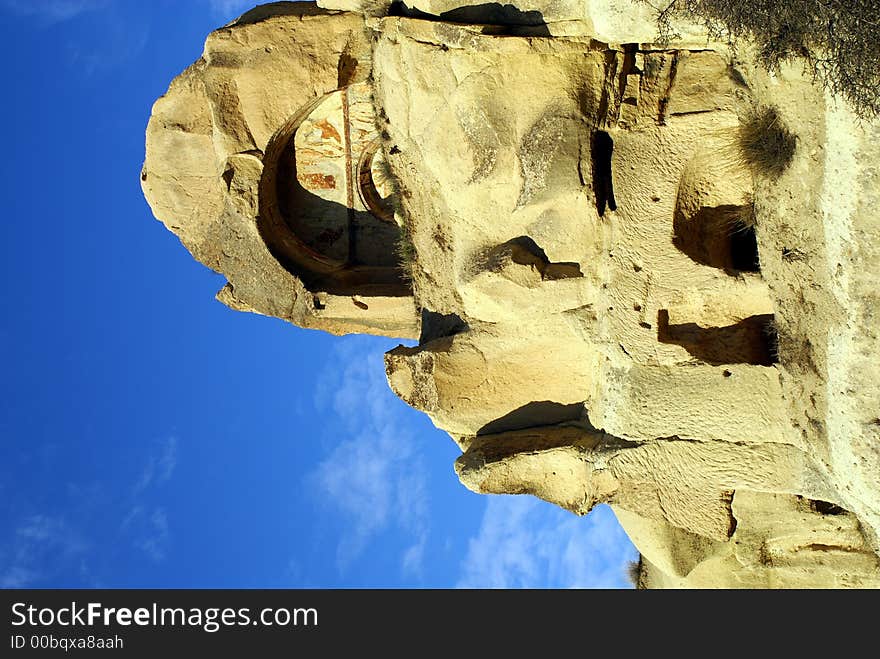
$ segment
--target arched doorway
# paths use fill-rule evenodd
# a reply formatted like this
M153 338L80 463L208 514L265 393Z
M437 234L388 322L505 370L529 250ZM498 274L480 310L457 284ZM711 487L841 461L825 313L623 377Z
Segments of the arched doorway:
M275 134L267 149L260 189L260 231L276 258L303 281L310 290L321 290L340 295L362 295L405 296L412 294L397 261L396 246L401 231L394 219L390 198L392 190L389 182L382 179L382 159L369 84L359 83L324 95L303 109Z

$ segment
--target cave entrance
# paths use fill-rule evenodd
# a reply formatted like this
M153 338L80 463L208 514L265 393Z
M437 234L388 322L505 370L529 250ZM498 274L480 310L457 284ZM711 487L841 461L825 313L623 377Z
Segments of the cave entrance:
M742 363L756 365L769 366L778 362L778 340L774 317L771 313L751 316L731 325L720 327L703 327L694 323L670 324L669 311L662 308L658 313L658 342L682 346L688 353L706 363L717 365Z
M592 137L591 153L593 185L598 215L603 217L607 206L612 212L617 209L616 201L614 195L612 172L612 159L614 146L612 137L606 131L595 131Z
M754 211L750 204L703 207L690 214L680 208L676 210L674 218L674 235L673 242L676 247L696 262L728 271L747 272L760 272L759 254L754 222Z
M392 183L383 164L369 85L358 83L327 94L300 111L274 138L267 149L260 193L260 231L273 253L285 267L302 279L309 289L341 295L411 295L411 289L398 262L397 249L400 233L392 208Z

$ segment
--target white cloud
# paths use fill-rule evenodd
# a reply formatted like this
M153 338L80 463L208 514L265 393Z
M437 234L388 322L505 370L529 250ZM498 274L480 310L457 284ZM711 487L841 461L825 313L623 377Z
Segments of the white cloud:
M403 554L401 564L403 574L410 577L419 578L423 576L424 555L428 538L427 533L422 533L417 542L405 550Z
M168 481L171 477L177 464L178 446L178 441L176 437L172 436L158 442L155 450L148 460L134 488L135 493L140 493L152 485L160 485Z
M170 531L167 515L164 509L160 507L151 508L147 503L149 492L158 488L170 480L178 463L178 439L174 436L155 442L154 448L133 488L133 504L121 522L120 529L131 537L133 545L142 551L152 560L156 562L162 561L166 557L170 541Z
M163 560L167 553L170 534L167 516L163 508L156 508L146 519L144 534L135 542L136 546L146 553L153 561L158 562Z
M598 506L584 519L528 496L495 496L489 498L478 534L470 539L458 586L468 588L623 588L630 587L625 575L626 563L637 558L637 553L607 506Z
M166 511L160 507L151 508L140 504L135 504L123 518L119 528L121 532L130 539L132 546L141 551L149 558L155 562L160 562L166 558L170 542L170 529Z
M328 430L340 438L307 479L307 487L349 522L349 529L337 547L337 563L342 573L377 535L395 529L411 539L411 543L401 556L401 570L408 575L420 575L429 524L427 479L423 456L417 450L414 434L401 413L404 405L390 390L384 376L381 346L365 337L348 337L336 346L316 387L315 404L319 411L327 412Z
M93 558L94 542L103 532L94 530L96 526L118 528L122 539L154 561L159 562L167 556L171 542L171 527L165 509L151 504L149 493L172 478L178 461L178 440L173 436L156 443L137 479L128 499L110 500L102 496L100 482L83 485L72 483L67 484L66 509L64 515L36 514L21 517L9 540L0 546L0 588L42 587L53 587L60 579L69 580L71 574L78 573L87 584L97 584L91 568L101 564Z
M63 518L44 515L33 515L23 519L15 530L11 541L4 551L0 576L0 587L7 588L33 587L46 584L63 572L63 566L84 555L88 548L88 544Z

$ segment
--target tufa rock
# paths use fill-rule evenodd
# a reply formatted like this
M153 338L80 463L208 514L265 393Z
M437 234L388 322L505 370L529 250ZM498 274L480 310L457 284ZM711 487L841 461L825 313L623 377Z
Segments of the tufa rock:
M644 587L880 587L880 381L876 378L880 216L880 121L856 123L852 112L804 78L796 64L771 76L753 63L746 43L737 58L692 26L676 25L680 40L659 45L649 6L624 0L472 5L464 0L414 0L412 4L325 0L321 4L273 2L210 34L202 57L178 77L152 110L142 182L153 211L199 260L228 279L218 298L231 307L283 318L302 327L419 339L386 354L386 372L391 389L449 433L463 451L455 466L462 483L476 492L531 494L583 515L599 502L609 503L642 555L637 580ZM755 166L739 146L764 131L755 116L773 116L795 149L773 168Z

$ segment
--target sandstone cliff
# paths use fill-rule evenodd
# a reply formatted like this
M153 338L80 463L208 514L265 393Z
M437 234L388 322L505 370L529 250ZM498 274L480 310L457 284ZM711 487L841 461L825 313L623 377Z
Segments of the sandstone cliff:
M455 468L464 485L478 492L531 494L583 515L599 502L609 503L642 555L639 580L646 587L880 587L880 380L877 376L877 253L880 248L880 121L857 123L849 109L814 86L795 64L772 76L752 62L746 47L736 56L691 25L678 25L679 40L660 45L646 5L614 0L472 6L461 0L417 0L412 6L327 0L320 4L276 3L258 8L208 37L203 57L180 75L152 110L142 184L154 212L197 258L229 279L217 297L228 305L336 333L361 332L420 339L417 347L393 349L385 358L389 385L404 401L428 414L463 450ZM768 142L781 144L770 166L759 157Z

